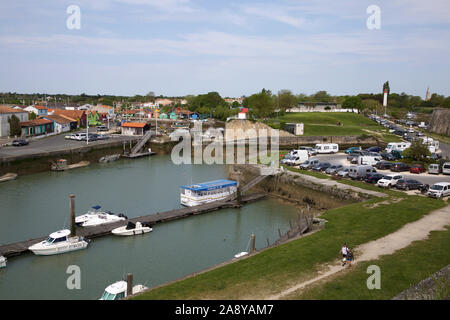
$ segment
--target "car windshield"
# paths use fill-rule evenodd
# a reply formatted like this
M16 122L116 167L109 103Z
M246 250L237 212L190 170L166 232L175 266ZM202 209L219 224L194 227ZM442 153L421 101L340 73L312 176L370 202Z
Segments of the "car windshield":
M388 176L386 176L382 179L387 180L392 180L392 177Z
M434 185L430 188L433 190L442 190L443 188L443 186L439 185Z

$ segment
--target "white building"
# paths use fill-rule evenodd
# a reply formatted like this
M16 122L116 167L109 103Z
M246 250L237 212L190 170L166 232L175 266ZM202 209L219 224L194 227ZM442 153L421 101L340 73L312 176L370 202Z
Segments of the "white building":
M28 119L28 115L29 116L28 112L22 110L14 109L10 107L2 106L0 106L0 137L5 137L9 136L10 132L10 126L8 121L11 116L14 115L18 118L20 122L29 120Z
M58 133L71 131L70 130L71 126L70 125L72 121L67 118L64 117L59 115L46 115L48 116L44 116L43 118L54 122L54 132Z

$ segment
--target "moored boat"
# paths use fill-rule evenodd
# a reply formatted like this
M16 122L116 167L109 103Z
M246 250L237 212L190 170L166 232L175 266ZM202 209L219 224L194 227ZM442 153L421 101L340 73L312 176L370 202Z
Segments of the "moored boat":
M221 179L213 181L190 185L181 186L180 196L181 204L187 206L194 206L215 201L222 200L233 194L237 191L237 182L232 180Z
M145 223L141 224L140 222L136 222L136 224L130 221L129 221L127 225L122 227L117 228L113 230L112 229L112 234L120 236L130 236L142 234L151 232L152 230L151 225Z
M120 154L113 154L111 155L107 155L100 158L99 161L101 163L107 163L118 160L120 158Z
M7 259L3 256L0 255L0 268L2 268L6 267L6 265Z
M106 224L122 221L126 220L127 218L125 215L121 214L116 215L109 212L102 211L100 206L93 206L92 209L94 209L89 211L85 214L80 216L75 217L75 223L82 227L88 227Z
M58 159L56 162L52 163L51 168L51 170L56 171L61 171L73 169L87 166L91 163L88 161L81 161L77 163L69 165L67 164L67 160L65 159Z
M65 230L60 230L49 235L47 239L41 242L34 244L27 249L31 251L37 255L54 255L84 249L88 246L89 241L81 237L76 236L70 237L70 230L64 229Z
M1 176L0 177L0 182L4 182L16 179L18 175L15 173L7 173Z
M114 283L108 286L105 290L100 300L118 300L127 297L127 286L128 288L127 282L122 280ZM138 284L138 285L132 287L132 295L137 294L142 292L148 288L142 285Z

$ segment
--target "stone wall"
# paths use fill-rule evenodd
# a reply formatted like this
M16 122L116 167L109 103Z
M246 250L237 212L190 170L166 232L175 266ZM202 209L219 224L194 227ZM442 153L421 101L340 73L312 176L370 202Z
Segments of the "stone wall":
M444 109L438 108L433 110L433 112L431 116L429 126L429 130L434 133L445 135L450 135L450 109Z

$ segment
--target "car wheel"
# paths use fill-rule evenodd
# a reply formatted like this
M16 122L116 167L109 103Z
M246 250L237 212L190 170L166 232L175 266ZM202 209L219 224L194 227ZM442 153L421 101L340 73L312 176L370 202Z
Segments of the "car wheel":
M407 191L409 191L409 187L408 186L404 189Z

